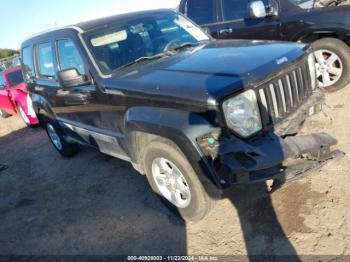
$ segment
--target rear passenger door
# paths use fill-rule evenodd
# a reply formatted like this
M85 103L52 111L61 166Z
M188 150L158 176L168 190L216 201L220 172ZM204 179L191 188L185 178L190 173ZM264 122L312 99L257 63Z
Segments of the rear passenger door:
M272 40L280 38L280 24L279 17L269 17L257 19L251 19L248 11L249 1L241 0L220 0L220 8L219 15L221 18L220 26L218 27L216 32L217 38L224 39L255 39ZM269 6L269 0L263 0L265 6Z
M45 109L49 110L56 107L57 103L56 97L57 91L60 87L56 75L57 71L56 70L57 65L54 58L54 47L53 42L49 39L45 39L34 45L35 62L35 71L36 77L24 76L32 80L27 80L29 89L34 89L35 94L41 96L38 99L43 106L43 102L46 104ZM50 116L53 112L49 111L51 112L47 112ZM35 97L33 100L36 101ZM23 71L26 72L26 70Z

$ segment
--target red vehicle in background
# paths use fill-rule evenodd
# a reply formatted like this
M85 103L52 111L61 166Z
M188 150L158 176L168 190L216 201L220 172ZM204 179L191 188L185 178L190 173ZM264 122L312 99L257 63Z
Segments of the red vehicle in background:
M27 126L32 126L38 124L39 122L33 108L31 99L28 93L26 85L24 82L22 74L21 67L16 68L0 72L0 116L4 118L8 117L12 115L17 115L21 117Z

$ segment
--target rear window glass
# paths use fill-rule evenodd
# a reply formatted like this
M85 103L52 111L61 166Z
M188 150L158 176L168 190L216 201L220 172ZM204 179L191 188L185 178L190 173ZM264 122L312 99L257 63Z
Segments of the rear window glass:
M7 78L9 83L12 88L15 87L24 82L23 78L22 71L17 71L13 72L7 75Z
M42 44L38 44L38 63L39 71L40 75L45 77L52 78L54 77L55 73L53 59L53 55L52 50L51 43L46 43Z
M209 24L215 22L215 10L214 1L212 0L188 0L186 8L187 12L187 16L198 24L201 25L205 24Z

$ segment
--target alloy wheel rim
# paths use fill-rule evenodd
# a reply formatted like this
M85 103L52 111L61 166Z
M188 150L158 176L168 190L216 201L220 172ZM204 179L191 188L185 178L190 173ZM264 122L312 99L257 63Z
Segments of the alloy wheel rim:
M29 125L30 123L30 121L24 111L22 107L20 106L19 105L19 110L22 118L25 123Z
M0 110L0 116L3 116L3 113L1 109Z
M339 81L343 74L343 64L339 56L335 53L329 50L321 49L323 50L318 50L314 52L316 60L316 66L318 85L320 87L328 87L333 85Z
M189 185L182 173L176 165L170 161L164 158L158 158L153 161L152 166L152 175L158 189L162 195L164 197L174 205L179 208L185 208L189 206L191 201L191 193Z
M62 150L62 145L61 140L59 136L53 126L49 123L47 125L47 130L50 138L55 147L59 150Z

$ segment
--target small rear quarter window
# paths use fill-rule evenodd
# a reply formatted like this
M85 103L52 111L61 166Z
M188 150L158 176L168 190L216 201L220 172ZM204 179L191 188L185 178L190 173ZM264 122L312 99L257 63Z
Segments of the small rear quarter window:
M22 49L22 58L23 68L22 68L25 79L30 79L30 78L35 76L34 62L33 57L33 48L31 47L26 47Z

